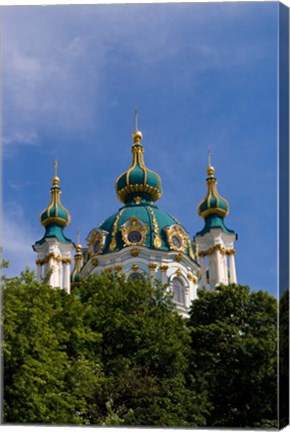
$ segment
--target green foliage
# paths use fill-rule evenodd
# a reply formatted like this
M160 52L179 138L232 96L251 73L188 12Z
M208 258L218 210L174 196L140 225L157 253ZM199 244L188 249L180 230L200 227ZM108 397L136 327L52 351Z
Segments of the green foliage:
M287 289L283 294L280 299L279 306L279 398L280 402L279 423L280 428L287 426L289 423L289 292Z
M4 367L4 421L20 423L79 424L86 423L87 401L95 385L99 372L97 358L93 359L86 356L90 345L97 344L98 335L85 328L83 320L82 304L77 296L67 294L62 290L42 285L35 281L32 273L27 271L22 274L20 278L4 279L3 297L4 309L3 313L4 325L3 339Z
M276 420L277 390L277 334L277 303L274 297L265 292L251 292L247 286L231 285L220 287L214 291L199 290L199 299L193 302L190 314L190 323L192 342L192 366L196 375L201 375L206 381L206 387L208 391L208 397L213 409L207 419L207 424L212 426L241 427L259 427L263 428L270 424L277 426Z
M134 282L118 276L105 274L98 278L92 277L82 282L79 292L86 309L85 317L91 328L102 335L102 360L106 382L104 383L102 395L99 395L95 421L99 424L151 425L160 426L195 426L204 424L205 403L192 386L188 385L185 378L188 368L189 337L184 325L184 321L174 310L171 297L160 284L141 281Z
M276 300L265 292L251 293L247 287L235 285L220 288L214 292L200 291L198 300L193 302L189 320L185 320L178 314L166 289L154 281L128 280L124 277L108 273L87 278L77 285L70 294L35 281L33 273L27 270L20 277L3 280L4 360L4 421L10 423L75 424L87 424L103 426L143 426L192 427L205 426L276 427Z

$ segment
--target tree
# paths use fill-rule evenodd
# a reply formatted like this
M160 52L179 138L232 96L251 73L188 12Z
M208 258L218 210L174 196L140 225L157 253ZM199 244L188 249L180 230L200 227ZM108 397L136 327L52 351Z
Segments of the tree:
M289 290L286 290L280 298L279 307L279 403L280 407L279 416L279 427L281 428L287 426L289 422Z
M98 344L98 335L85 327L83 320L83 307L78 297L74 295L68 295L65 291L40 284L34 279L33 273L27 270L18 277L10 279L4 278L3 285L3 342L4 364L4 422L17 423L79 424L88 423L88 402L98 383L100 372L97 356L91 357L92 346Z
M83 281L78 291L86 309L85 319L92 330L102 335L102 361L105 378L102 395L99 394L94 423L99 424L107 424L170 426L199 426L204 424L207 405L203 394L198 391L190 374L188 366L189 350L189 337L184 321L175 311L172 298L160 284L142 280L134 281L128 280L123 276L104 274L100 277L91 277Z
M4 421L11 423L81 424L114 425L197 426L205 424L205 415L207 411L207 403L203 392L198 389L197 384L189 369L190 339L184 321L175 310L171 297L161 285L139 280L134 282L113 274L90 277L82 282L70 293L38 283L31 272L26 271L19 278L3 279L4 357Z
M219 287L214 291L199 290L199 298L193 302L190 313L189 328L191 329L192 363L193 375L202 377L206 380L209 402L213 405L207 420L207 426L226 427L277 427L277 373L277 303L274 297L265 292L251 292L247 286L231 285Z

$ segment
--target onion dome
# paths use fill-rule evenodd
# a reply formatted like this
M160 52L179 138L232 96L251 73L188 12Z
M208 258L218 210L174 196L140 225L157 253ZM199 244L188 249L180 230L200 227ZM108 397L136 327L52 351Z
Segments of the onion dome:
M138 204L142 202L155 202L161 197L162 193L160 176L156 173L145 166L143 154L144 153L144 149L141 143L143 137L142 133L136 128L132 135L134 143L132 147L132 152L133 158L131 167L124 173L118 177L115 183L115 187L117 194L119 200L126 204L132 203L134 202Z
M210 164L210 156L207 171L208 176L206 180L208 188L207 193L205 197L198 206L198 215L202 217L205 221L205 225L202 231L199 232L195 235L204 235L209 232L213 228L220 228L223 232L228 233L235 233L235 232L227 228L224 223L224 218L228 215L229 211L229 204L226 199L219 195L216 187L217 181L214 175L215 171L214 167Z
M68 211L61 203L60 198L61 190L59 186L60 179L55 175L52 180L51 196L51 200L49 206L43 210L40 216L40 221L43 226L46 227L51 224L56 224L63 227L67 226L70 222L70 215Z
M208 165L207 172L208 176L206 180L207 181L208 189L207 193L205 197L198 206L198 215L205 219L209 215L217 215L222 217L226 217L229 211L229 205L227 201L222 197L218 193L216 188L217 182L216 178L214 177L215 171L214 166Z
M60 198L61 190L59 186L60 180L57 174L57 161L55 161L55 174L52 180L51 195L51 199L50 203L47 208L42 211L40 215L40 220L41 224L45 227L45 236L39 241L35 244L40 244L44 242L45 238L49 238L53 237L63 243L72 243L72 241L68 239L64 236L63 230L70 222L70 215L68 211L61 203Z

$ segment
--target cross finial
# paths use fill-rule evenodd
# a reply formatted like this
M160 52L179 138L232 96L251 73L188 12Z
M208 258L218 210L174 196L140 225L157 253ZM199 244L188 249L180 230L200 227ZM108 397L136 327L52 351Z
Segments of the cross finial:
M211 151L209 147L208 150L208 166L211 166Z
M54 162L54 176L57 177L58 173L58 163L56 159Z
M77 243L80 244L80 230L78 227L77 232Z
M138 111L139 110L135 109L135 130L138 131Z

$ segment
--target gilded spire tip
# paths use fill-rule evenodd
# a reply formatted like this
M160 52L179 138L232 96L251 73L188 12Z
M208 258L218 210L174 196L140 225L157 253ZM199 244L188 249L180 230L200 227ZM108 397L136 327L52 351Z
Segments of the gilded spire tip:
M138 126L138 119L139 121L138 111L139 110L135 109L135 130L132 134L132 138L133 138L134 145L140 145L141 141L143 137L143 135L141 131L139 131Z
M56 160L54 160L54 175L52 183L53 183L53 187L57 187L59 186L59 182L60 180L58 176L58 161Z
M211 163L211 151L209 147L208 149L208 162L207 173L209 176L210 177L214 177L215 170Z

